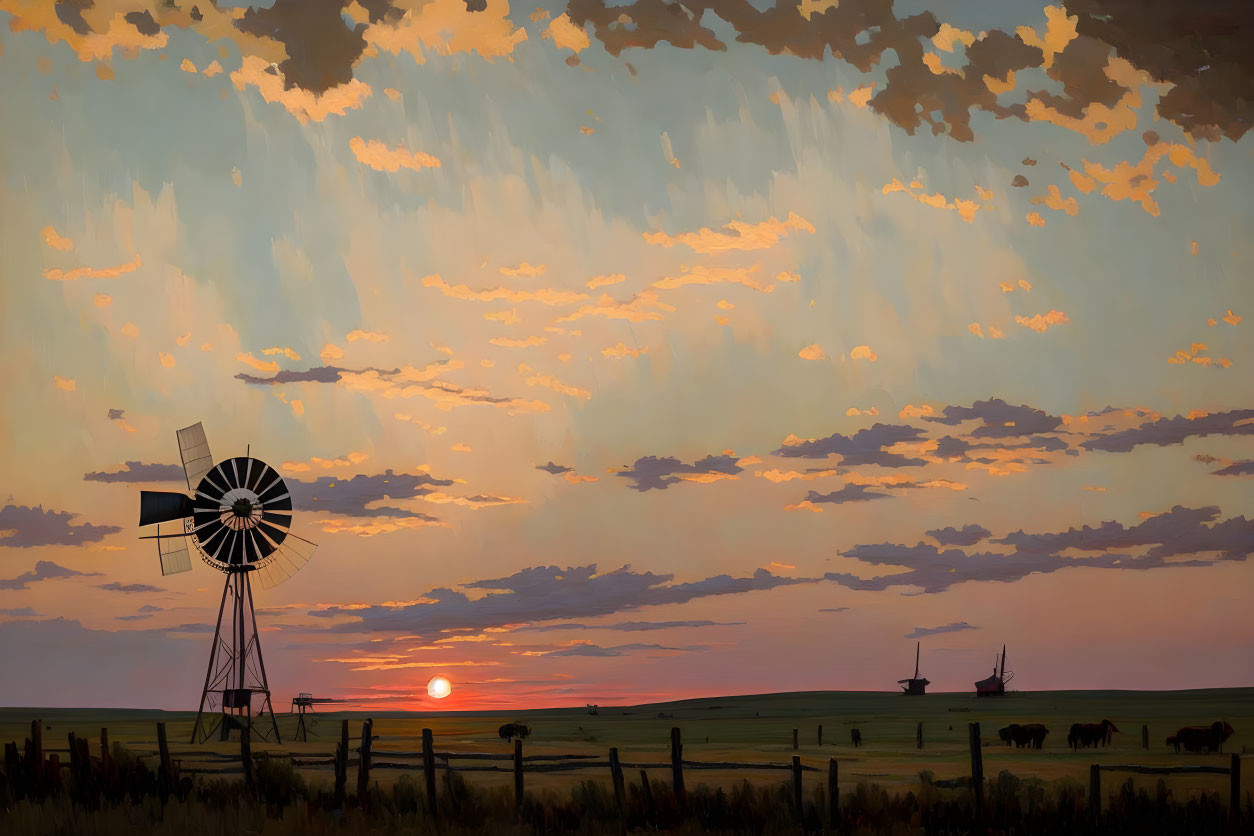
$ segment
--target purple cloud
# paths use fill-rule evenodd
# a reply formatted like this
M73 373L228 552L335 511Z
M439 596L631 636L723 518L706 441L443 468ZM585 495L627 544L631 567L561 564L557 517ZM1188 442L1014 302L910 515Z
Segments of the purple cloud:
M616 474L630 480L632 489L642 492L654 489L663 490L683 480L681 474L723 473L733 475L741 473L744 469L738 465L736 457L724 454L708 456L691 464L687 464L674 457L661 458L654 456L639 457L631 467Z
M58 545L76 546L99 541L106 536L120 532L121 527L109 525L96 525L88 523L73 525L70 521L81 515L70 512L45 510L41 506L33 507L9 505L0 510L0 534L0 546L18 548Z
M926 534L942 545L970 546L991 535L990 530L975 524L969 524L960 529L948 527L926 531Z
M64 567L49 561L39 560L33 569L20 574L16 578L0 579L0 590L25 590L30 583L51 579L57 579L71 577L78 577L97 576L102 573L90 572L81 572Z
M83 480L107 483L140 483L173 482L185 483L185 474L181 465L145 463L138 461L127 461L121 468L112 472L91 472L84 474Z
M887 467L921 466L927 463L922 459L910 458L899 454L886 452L885 448L901 443L918 441L926 437L925 431L912 426L883 424L877 423L850 436L835 434L823 439L804 441L794 444L787 444L774 451L774 455L789 458L824 458L836 454L842 456L842 464L851 466L864 465L877 465Z

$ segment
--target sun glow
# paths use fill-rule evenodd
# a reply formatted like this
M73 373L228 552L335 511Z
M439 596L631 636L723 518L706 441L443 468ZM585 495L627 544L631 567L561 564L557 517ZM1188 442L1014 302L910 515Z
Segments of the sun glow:
M443 699L449 696L451 692L451 683L446 677L440 676L435 676L428 681L427 690L429 696L435 699Z

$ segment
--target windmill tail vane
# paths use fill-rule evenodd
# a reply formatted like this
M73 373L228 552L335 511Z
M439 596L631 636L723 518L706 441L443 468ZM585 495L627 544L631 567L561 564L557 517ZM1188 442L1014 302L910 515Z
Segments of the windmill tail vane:
M279 739L262 655L252 595L251 576L255 572L264 588L285 582L311 559L317 545L291 531L293 510L291 494L281 475L271 466L249 455L226 459L214 464L203 426L199 423L176 431L178 445L190 495L178 492L141 491L139 526L156 526L156 533L140 539L155 539L162 576L190 571L193 547L203 562L226 576L199 710L191 742L204 742L217 730L224 741L233 728L268 739L270 733L253 723L253 697L260 697L257 720L268 715L275 741ZM205 706L221 708L217 718L206 717Z

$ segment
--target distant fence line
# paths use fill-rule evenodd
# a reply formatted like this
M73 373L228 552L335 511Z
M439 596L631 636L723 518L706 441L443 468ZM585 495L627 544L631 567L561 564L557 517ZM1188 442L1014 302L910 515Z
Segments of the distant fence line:
M728 771L732 770L789 771L794 806L799 815L803 805L803 773L823 771L817 767L802 764L800 755L793 755L789 763L684 760L680 727L670 729L670 761L650 762L623 762L616 747L609 748L607 760L584 754L523 755L523 740L515 738L513 754L500 753L435 751L432 729L423 728L421 751L373 750L373 720L363 721L359 747L349 746L349 720L343 719L334 754L329 758L304 757L297 753L251 752L251 734L241 733L239 755L201 750L180 753L189 758L238 761L238 766L182 768L182 760L171 757L164 722L156 723L158 751L137 753L138 757L159 757L158 780L164 793L179 782L184 774L242 774L245 783L252 787L254 763L257 759L284 758L297 767L333 766L337 801L344 802L349 766L357 767L358 798L366 798L372 769L423 771L430 815L436 816L436 772L512 772L516 805L521 812L525 791L525 774L608 768L620 812L625 809L625 769L639 769L647 806L653 807L646 770L670 768L673 791L682 805L686 797L684 770ZM17 742L5 743L5 770L8 781L21 774L33 782L43 775L54 779L62 766L58 753L69 752L71 774L89 777L94 769L108 774L111 761L107 729L100 729L100 759L91 758L88 739L68 734L69 747L63 750L43 749L41 721L35 720L20 755ZM1198 764L1163 766L1091 763L1087 805L1092 816L1100 815L1102 803L1101 773L1118 771L1152 775L1207 774L1229 775L1229 811L1235 822L1240 819L1241 754L1233 753L1228 766ZM929 781L934 788L971 788L977 810L984 807L983 745L978 721L968 724L970 775ZM830 821L839 819L839 763L833 756L827 767L827 793ZM455 766L454 761L508 761L510 765L483 764ZM917 747L922 749L923 731L920 722L917 731ZM793 729L793 749L798 749L798 731Z

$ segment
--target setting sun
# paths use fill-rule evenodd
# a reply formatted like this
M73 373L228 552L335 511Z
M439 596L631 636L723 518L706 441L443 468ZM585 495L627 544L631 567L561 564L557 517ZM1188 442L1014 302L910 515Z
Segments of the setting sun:
M429 680L427 687L428 695L433 698L438 699L443 699L449 696L451 692L451 683L446 677L440 676L436 676Z

